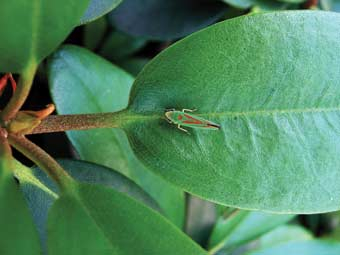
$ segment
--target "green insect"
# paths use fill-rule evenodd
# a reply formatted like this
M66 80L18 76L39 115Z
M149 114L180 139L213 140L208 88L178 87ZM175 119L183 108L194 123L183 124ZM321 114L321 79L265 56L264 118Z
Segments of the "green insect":
M180 126L182 126L194 128L199 129L215 130L219 130L221 126L217 124L202 118L195 116L196 115L185 113L188 112L192 112L196 111L196 109L192 110L188 109L184 109L180 111L173 109L167 109L165 112L165 116L169 123L175 124L181 130L188 133L188 130L185 129Z

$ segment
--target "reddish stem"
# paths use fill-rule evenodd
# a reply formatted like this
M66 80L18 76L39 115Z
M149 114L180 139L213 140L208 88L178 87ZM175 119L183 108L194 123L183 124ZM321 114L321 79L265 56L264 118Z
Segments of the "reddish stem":
M51 178L57 182L61 189L68 189L73 182L73 180L63 168L47 153L38 146L33 143L23 136L9 134L8 137L9 143L15 148L31 160L38 166L48 174Z
M5 108L0 114L1 119L4 124L7 124L10 120L14 118L26 100L32 85L37 66L37 64L35 63L31 63L22 73L19 79L18 87L17 87L13 96ZM13 78L11 80L11 76L8 76L10 80L15 82Z
M0 79L0 95L1 95L7 84L9 78L9 80L10 80L13 92L14 93L16 89L16 83L11 73L8 73L6 74L2 77Z
M118 111L113 113L84 114L66 115L51 115L42 120L41 124L37 127L31 132L29 134L49 133L56 132L61 132L69 130L83 130L97 128L115 128L119 127L120 121L120 115Z
M318 0L309 0L305 2L304 7L304 8L309 9L318 5Z

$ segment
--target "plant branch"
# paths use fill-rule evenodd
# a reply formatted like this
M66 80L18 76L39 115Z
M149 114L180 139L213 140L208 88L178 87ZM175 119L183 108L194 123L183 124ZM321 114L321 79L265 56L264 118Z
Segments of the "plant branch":
M17 113L20 109L24 103L30 91L33 81L35 73L37 68L37 64L32 62L33 63L29 65L27 69L25 69L19 79L18 85L16 90L13 96L10 101L5 108L0 114L0 118L5 124L15 117Z
M15 148L32 161L43 170L54 180L57 182L61 189L65 189L69 187L70 184L72 184L73 180L63 168L47 153L38 146L33 143L23 136L19 136L10 134L8 136L9 143Z
M50 133L53 132L60 132L68 130L83 130L97 128L116 128L120 125L121 117L120 112L114 112L112 113L85 114L67 115L53 115L46 117L48 118L43 119L39 126L38 126L32 131L28 134Z

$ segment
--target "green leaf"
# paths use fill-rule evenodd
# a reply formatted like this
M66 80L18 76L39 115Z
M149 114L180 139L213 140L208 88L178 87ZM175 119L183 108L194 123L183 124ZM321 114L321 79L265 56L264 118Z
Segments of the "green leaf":
M285 213L314 213L340 209L340 177L339 173L340 129L340 74L338 70L340 46L340 15L335 13L312 11L292 11L249 15L222 22L182 40L165 50L149 63L137 77L132 90L128 109L120 115L126 120L122 126L128 135L133 150L146 167L187 191L206 199L235 207ZM222 129L216 131L188 128L190 136L166 121L164 111L169 108L184 109L199 109L194 114L220 124Z
M73 187L73 190L61 195L52 208L49 214L48 227L49 239L48 246L50 255L77 254L85 255L99 254L106 255L117 254L121 255L142 254L154 255L165 254L206 254L198 245L193 242L178 229L159 214L121 193L106 188L101 186L78 184Z
M267 248L283 244L284 243L295 241L301 241L312 240L313 238L312 234L304 228L300 226L296 225L283 225L274 229L255 240L250 241L235 248L231 250L226 247L225 249L221 249L216 253L211 253L216 255L235 254L243 254L250 251L267 249Z
M291 3L300 4L304 2L306 2L306 0L277 0L280 2Z
M40 244L42 248L43 254L47 254L47 250L46 243L47 240L46 229L47 216L48 210L52 205L55 200L58 196L55 189L52 190L49 186L53 182L44 174L42 174L41 170L37 171L29 168L23 165L17 161L15 161L14 171L15 175L19 182L21 191L22 191L25 199L29 208L39 235L40 240Z
M80 182L96 184L100 184L105 186L110 187L117 191L121 192L148 206L157 211L161 211L156 202L144 191L135 183L118 172L112 169L99 165L87 162L76 160L58 160L61 166L76 180Z
M119 7L109 14L110 19L112 24L120 30L130 35L139 36L151 39L162 40L170 40L182 37L209 25L221 18L226 9L225 5L221 2L216 1L198 0L173 0L169 1L149 0L140 1L130 0L125 0Z
M287 222L292 219L295 215L283 215L271 214L259 212L253 212L240 210L235 213L233 213L228 217L223 216L225 215L220 216L216 223L213 231L211 235L209 245L210 251L216 252L221 249L226 250L234 249L239 246L257 238L267 232Z
M91 0L89 5L85 13L82 17L80 21L80 24L82 24L90 22L103 16L112 10L119 5L122 1L123 0Z
M15 182L12 174L12 170L8 162L4 158L0 158L0 224L1 228L0 235L0 254L9 255L16 255L21 254L34 255L41 254L41 251L39 243L38 235L31 216L18 186Z
M0 17L1 34L0 47L0 72L21 72L32 63L38 63L55 49L66 37L77 24L87 7L89 0L60 0L56 1L46 0L18 0L14 1L10 0L1 0Z
M323 10L329 11L333 11L340 12L340 0L320 0L320 5Z
M249 255L285 255L289 254L308 255L338 255L340 252L340 242L333 242L312 240L310 241L295 241L289 242L279 245L261 250L247 253L245 254Z
M229 4L234 7L244 9L251 7L256 1L257 0L221 0L224 2Z
M133 79L130 75L101 58L86 50L75 46L65 46L54 55L49 66L49 78L52 96L60 114L87 113L117 111L127 106L129 92ZM137 159L133 153L126 137L123 131L118 129L95 129L95 130L67 132L69 137L82 159L103 165L116 170L133 180L155 199L168 217L178 226L182 226L184 219L184 199L183 192L169 184L145 168Z
M295 4L298 4L303 2L306 0L222 0L222 1L227 3L236 8L245 9L252 7L253 7L253 12L271 11L276 10L281 10L288 9ZM292 8L295 9L297 8Z
M145 39L133 37L126 34L118 31L114 31L108 36L101 49L100 50L99 54L112 61L120 60L129 56L136 52L144 46L145 46L147 42Z
M327 11L331 11L333 3L333 0L320 0L319 3L321 9Z
M54 201L59 197L59 190L53 181L41 170L37 168L30 169L17 162L15 166L15 175L18 179L20 183L20 187L23 192L30 209L39 232L41 242L46 254L46 232L47 214ZM117 191L124 193L131 197L155 210L160 211L158 206L153 199L146 194L140 187L119 173L108 168L94 164L82 161L70 160L57 160L61 165L72 177L81 182L96 184L100 184L114 189Z
M254 13L259 12L274 11L285 10L290 8L292 4L278 1L268 0L255 0L255 3L252 9L253 14Z
M340 211L337 211L323 216L326 216L327 221L326 221L328 224L323 223L323 225L331 225L331 227L330 227L332 231L330 233L326 233L326 238L331 238L329 239L340 241Z
M121 61L118 61L117 64L122 68L134 76L137 76L144 67L150 60L151 59L143 58L128 58Z
M85 26L84 27L84 41L83 39L84 44L87 48L91 50L95 50L100 44L104 37L107 29L107 21L104 17L99 19L95 21L90 23Z
M304 241L313 239L313 236L311 232L300 226L296 225L283 225L271 231L260 237L257 241L257 249L262 249L270 247L287 242L296 241Z

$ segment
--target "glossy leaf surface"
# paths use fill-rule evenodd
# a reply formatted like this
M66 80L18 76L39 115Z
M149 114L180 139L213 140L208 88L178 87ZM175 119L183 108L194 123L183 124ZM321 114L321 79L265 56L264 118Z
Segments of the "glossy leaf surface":
M10 0L1 0L0 17L1 32L0 49L0 72L20 72L33 62L35 63L39 62L53 51L66 37L77 24L87 7L89 0L60 0L56 1L44 0L18 0L14 1Z
M340 10L340 1L338 0L320 0L320 5L322 9L329 11L334 11L339 12Z
M301 226L297 225L283 225L271 231L260 237L257 241L257 249L261 248L262 249L284 243L288 242L297 241L301 241L312 240L313 238L313 234Z
M118 62L117 64L122 68L131 74L135 76L137 76L139 73L150 60L151 59L143 58L128 58Z
M20 183L20 187L23 192L32 214L40 236L42 246L46 251L46 228L48 211L54 202L59 196L59 190L55 184L41 169L35 168L30 169L18 163L15 165L15 175L18 179ZM72 177L81 182L95 184L100 184L111 188L119 192L125 193L127 195L155 210L161 211L155 201L148 196L140 187L122 175L108 168L94 164L82 161L70 160L60 160L58 161L61 165Z
M247 8L251 7L255 2L256 4L256 0L222 0L222 1L227 3L237 8Z
M203 0L173 0L169 1L149 0L124 0L120 6L112 12L110 13L109 17L113 25L118 29L130 35L139 36L151 39L164 40L169 40L185 36L211 24L221 18L226 9L225 5L221 2L217 1Z
M290 3L299 4L307 1L305 0L277 0L280 2Z
M34 221L36 227L40 238L40 243L42 248L43 254L47 254L47 249L46 245L47 237L46 232L47 214L49 209L52 205L55 200L58 196L55 189L52 181L40 170L36 171L27 167L16 161L14 166L14 170L15 176L19 183L20 189L22 192Z
M21 254L34 255L40 254L41 252L37 231L35 228L33 221L26 204L17 184L14 179L11 165L9 161L2 158L1 147L0 149L0 210L0 254L13 255Z
M297 9L297 7L294 8L294 4L292 3L283 2L275 0L276 1L268 0L256 0L254 5L252 8L252 12L257 13L255 12L260 12L277 11L291 9Z
M123 0L91 0L87 9L80 21L81 24L87 23L99 18L112 10L119 5L122 1Z
M340 73L338 69L340 46L340 15L328 12L306 11L291 11L250 15L228 20L183 39L160 54L148 64L138 76L133 86L128 109L124 114L126 119L124 128L136 154L148 168L187 191L213 201L234 207L285 213L315 213L339 209L340 189L339 158L340 144ZM194 114L222 125L219 131L189 129L189 136L165 120L164 111L169 108L184 109L199 109Z
M287 222L292 219L295 215L281 215L258 212L244 211L234 211L228 216L221 215L217 221L215 225L214 229L211 235L209 244L210 250L217 251L223 248L225 250L232 249L245 243L255 239L275 228Z
M311 241L303 241L289 242L262 250L246 253L246 255L285 255L289 254L304 255L338 255L340 252L340 242L320 241L313 240Z
M103 44L102 48L100 50L100 55L114 62L117 60L123 59L127 57L142 48L147 42L145 39L133 37L121 32L115 31L113 31L107 38Z
M97 19L97 20L86 25L84 27L83 43L85 47L93 51L95 51L100 44L103 39L107 30L107 21L104 16L103 18Z
M62 194L60 198L56 201L49 214L49 223L48 227L49 231L49 255L55 255L72 254L76 255L99 254L108 255L114 254L121 255L144 254L154 255L165 254L196 254L194 255L206 254L203 250L164 218L154 211L146 207L132 199L122 194L101 186L78 184L74 189L74 193Z

